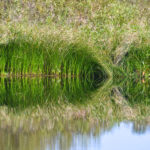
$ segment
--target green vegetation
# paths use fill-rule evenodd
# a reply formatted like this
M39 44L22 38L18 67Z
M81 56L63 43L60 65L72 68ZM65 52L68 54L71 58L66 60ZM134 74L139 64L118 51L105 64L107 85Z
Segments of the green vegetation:
M15 76L23 76L21 77L28 76L39 76L62 77L83 77L86 79L94 78L95 74L100 74L102 79L104 75L105 74L97 59L91 54L88 47L83 45L84 44L71 44L67 44L63 41L57 39L57 42L54 38L53 40L49 38L42 43L35 40L31 40L27 37L18 36L14 40L10 40L7 44L0 45L0 54L1 52L0 59L0 75L3 76Z
M33 39L29 35L24 36L20 33L18 33L13 40L9 39L8 43L0 45L0 78L1 76L0 85L1 92L0 95L0 104L1 106L5 105L12 108L22 109L31 106L41 105L44 104L48 104L52 101L56 102L60 99L73 103L76 101L85 102L86 97L89 97L90 93L100 86L108 76L104 69L100 64L95 54L91 52L91 49L82 43L68 43L55 37L46 37L42 42L37 39Z
M49 126L53 124L52 122L57 122L64 120L87 120L90 122L97 120L103 121L118 122L122 120L145 120L148 124L150 113L148 88L149 90L149 63L150 23L150 10L147 3L139 0L135 4L129 1L119 0L99 0L89 1L73 0L75 1L65 0L61 1L55 0L48 0L44 1L40 0L32 1L23 0L21 1L17 0L15 1L0 1L0 74L4 77L0 79L0 98L1 105L6 105L0 107L0 122L1 128L11 127L15 132L18 128L27 131L29 128L34 131L43 128L41 121L45 123L46 129L50 131ZM35 100L34 93L38 96L41 102L47 98L48 90L48 86L52 87L52 91L60 93L60 89L62 79L59 81L62 76L68 77L62 82L72 86L70 87L64 86L64 97L67 97L67 101L58 100L59 105L52 104L39 106L37 102L36 107L31 107L27 108L18 114L7 107L9 106L17 106L18 103L16 97L21 91L19 91L22 86L26 99L29 92L30 98ZM68 88L73 96L80 91L80 87L77 91L74 87L85 85L81 81L71 79L72 76L79 76L86 77L86 87L84 92L90 88L89 84L91 79L95 78L95 71L101 74L108 73L109 79L99 90L97 89L83 105L71 103L71 99L68 95ZM40 77L44 75L56 77L54 87L50 86L50 81L39 79L27 80L29 79L17 79L21 76L32 78L34 76ZM5 101L6 89L9 90L11 97L9 104ZM11 77L16 76L10 82L8 77L13 78ZM27 103L27 106L35 102L35 101ZM74 82L72 85L65 82ZM74 101L79 101L76 96ZM114 88L119 90L112 92ZM47 89L45 93L41 91ZM45 98L41 98L45 94ZM21 102L21 95L19 101Z
M138 104L136 103L148 105L150 104L150 96L149 92L150 88L149 84L150 82L150 45L144 45L144 44L139 47L132 46L127 54L122 61L122 65L123 69L126 73L127 77L126 76L127 80L123 82L122 92L124 95L129 101L133 105Z
M49 105L53 103L57 105L59 101L68 102L75 104L79 104L86 103L88 99L92 98L90 97L91 93L93 92L103 84L104 80L102 77L100 81L82 79L78 78L49 78L45 77L41 78L37 77L28 78L30 77L24 78L18 78L12 77L14 78L0 78L0 105L2 106L6 106L10 108L15 108L14 110L16 111L21 110L19 111L26 109L24 108L32 107L36 106Z

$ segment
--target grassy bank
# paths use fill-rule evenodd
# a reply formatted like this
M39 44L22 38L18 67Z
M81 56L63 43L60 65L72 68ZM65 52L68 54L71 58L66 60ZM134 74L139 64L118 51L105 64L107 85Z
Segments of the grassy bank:
M60 101L60 105L42 106L31 108L19 113L15 113L7 108L7 106L1 106L0 112L1 114L0 120L1 128L9 127L15 131L20 128L26 131L30 126L32 131L33 130L43 129L43 121L45 124L45 129L51 127L52 122L64 120L67 118L69 120L82 120L86 119L92 122L94 120L109 120L113 121L130 120L145 120L149 125L150 108L146 105L137 104L132 106L117 95L112 96L112 89L118 87L122 87L123 83L122 80L130 75L131 73L137 65L143 67L141 71L137 66L137 70L140 71L140 77L143 72L146 79L144 84L147 84L149 72L148 70L149 66L141 64L141 60L148 63L146 59L149 58L149 51L147 48L150 41L150 24L149 20L150 16L150 11L147 6L147 4L142 1L142 6L139 0L136 4L129 1L109 0L85 1L71 1L67 0L61 1L52 0L44 1L29 1L23 0L22 2L15 0L17 1L0 2L0 31L1 55L4 55L3 51L13 47L13 51L10 52L7 57L8 60L2 59L0 64L1 74L5 75L10 74L24 74L28 73L32 74L39 73L41 74L48 73L56 75L61 72L61 65L66 66L62 73L73 74L78 70L88 70L84 67L89 67L87 60L87 57L94 55L94 59L88 61L98 62L105 70L109 75L110 79L103 88L102 88L84 105L74 105L68 102L64 103ZM74 58L73 51L84 49L84 58L82 58L87 64L83 66L82 62L77 59L81 60L81 55L76 59ZM56 49L57 59L53 52L48 58L47 51L43 51L43 49L50 50L50 51ZM67 64L63 63L64 61L68 60L71 65L69 73L66 73ZM114 74L114 78L116 81L112 86L113 67L117 70ZM124 64L121 59L128 55L132 56L124 60ZM28 53L28 57L20 50L24 49ZM140 48L138 55L136 55L135 48ZM48 67L44 69L45 59ZM142 57L139 59L134 58L138 56ZM18 39L18 35L24 35ZM21 56L24 60L18 60ZM49 68L52 70L48 70L49 66L56 66ZM75 67L77 62L77 64L80 68ZM138 73L135 79L139 78ZM52 57L53 62L49 61ZM6 64L10 67L5 68ZM141 51L143 52L143 55L141 56ZM141 84L141 80L137 82ZM128 53L129 49L132 52ZM138 63L134 64L136 60ZM132 66L129 68L125 66ZM24 61L28 59L30 61Z

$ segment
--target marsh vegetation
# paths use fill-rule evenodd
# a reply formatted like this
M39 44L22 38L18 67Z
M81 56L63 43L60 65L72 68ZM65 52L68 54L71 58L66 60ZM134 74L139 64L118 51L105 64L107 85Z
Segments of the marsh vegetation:
M150 96L149 92L150 76L150 14L149 3L146 1L134 1L130 0L126 1L122 0L71 1L67 0L60 1L56 0L50 0L44 1L40 0L34 1L19 0L13 1L0 1L0 129L4 130L0 134L10 133L16 137L16 134L20 132L25 133L35 133L39 130L43 132L47 131L52 132L55 127L61 132L71 124L83 124L86 126L80 128L86 128L92 129L92 125L96 126L98 122L111 128L114 124L125 120L145 123L148 127L150 124ZM88 125L82 122L88 122ZM75 127L70 130L74 131Z

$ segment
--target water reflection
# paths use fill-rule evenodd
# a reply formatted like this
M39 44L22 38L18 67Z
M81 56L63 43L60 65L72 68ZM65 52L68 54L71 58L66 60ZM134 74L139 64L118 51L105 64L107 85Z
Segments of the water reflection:
M38 104L41 105L46 103L53 102L52 101L57 103L58 100L63 100L68 101L72 103L81 102L79 103L85 102L85 100L91 96L89 95L103 84L103 78L99 78L98 80L87 80L80 78L0 78L0 105L5 105L9 107L18 108L25 108L29 106L34 106Z
M150 145L149 143L150 133L149 129L147 128L146 132L143 134L137 134L140 132L136 132L134 129L134 125L136 124L130 123L122 123L118 126L116 126L110 131L112 132L107 132L102 135L101 139L101 150L106 150L110 149L119 150L131 150L135 149L138 150L145 149L143 150L148 150Z
M122 82L121 89L122 87L122 93L129 102L133 105L137 104L148 105L150 104L150 79L149 77L150 73L149 69L150 59L149 55L150 51L150 46L140 47L133 46L122 60L122 66L126 75L126 79Z
M122 91L122 93L129 102L134 105L135 104L140 104L149 105L150 103L150 83L149 79L146 83L142 83L142 81L132 78L128 80L127 79L124 83L123 81L122 89L121 93Z
M145 125L145 132L143 133L139 132L137 127L135 131L135 126L140 126L140 124L131 122L126 123L124 122L112 125L105 127L101 124L90 127L89 127L87 131L88 123L82 122L79 123L75 125L75 123L72 128L71 125L62 130L55 128L54 130L48 133L42 133L42 134L39 132L27 134L20 133L20 132L16 133L0 130L0 136L3 137L0 141L0 143L2 150L10 149L13 150L26 150L24 149L32 150L36 149L37 150L94 150L104 150L113 149L118 150L123 149L121 150L131 149L142 150L140 149L149 150L150 128Z

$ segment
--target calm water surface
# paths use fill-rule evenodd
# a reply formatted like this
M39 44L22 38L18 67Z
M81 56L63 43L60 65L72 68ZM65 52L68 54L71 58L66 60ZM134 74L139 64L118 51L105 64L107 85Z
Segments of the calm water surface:
M40 131L32 133L23 133L20 129L15 132L10 130L6 130L0 129L0 150L128 150L149 150L150 146L150 127L145 123L125 122L117 123L113 120L111 125L111 123L104 122L91 126L87 124L89 123L78 120L72 122L68 122L64 125L62 121L63 129L59 128L62 126L57 127L57 124L51 131L47 132L42 132ZM35 78L31 79L26 78L22 79L18 79L0 78L0 104L5 105L11 108L18 109L18 108L25 109L32 105L42 104L46 102L42 100L46 98L50 104L51 100L52 101L58 102L56 100L60 97L66 100L74 105L78 102L83 103L88 102L88 98L91 102L90 94L97 90L103 85L101 80L96 85L94 81L90 82L82 80L72 79L52 79L48 78L40 79ZM132 94L128 93L132 98ZM128 99L129 104L131 99ZM140 92L137 93L141 94Z
M91 133L88 135L77 133L73 134L72 141L72 142L69 149L72 150L128 150L149 150L150 146L150 132L149 128L146 129L144 133L138 133L133 129L134 127L133 123L122 123L119 125L114 125L114 126L111 130L102 132L101 134L101 132L96 136L95 136ZM54 149L60 150L60 145L58 140L56 144ZM51 146L48 144L47 143L45 150L51 150ZM67 141L63 141L66 142L67 144Z
M72 131L67 130L62 132L58 131L54 131L44 134L40 134L36 133L32 134L27 134L23 135L20 133L16 134L12 134L10 133L6 134L4 131L0 131L1 138L3 135L3 138L0 143L3 142L6 144L2 145L1 146L2 150L26 150L24 149L33 150L128 150L149 150L150 146L150 128L145 126L130 122L121 122L123 123L113 125L110 129L104 129L99 126L98 128L98 126L94 128L87 133L86 132Z

